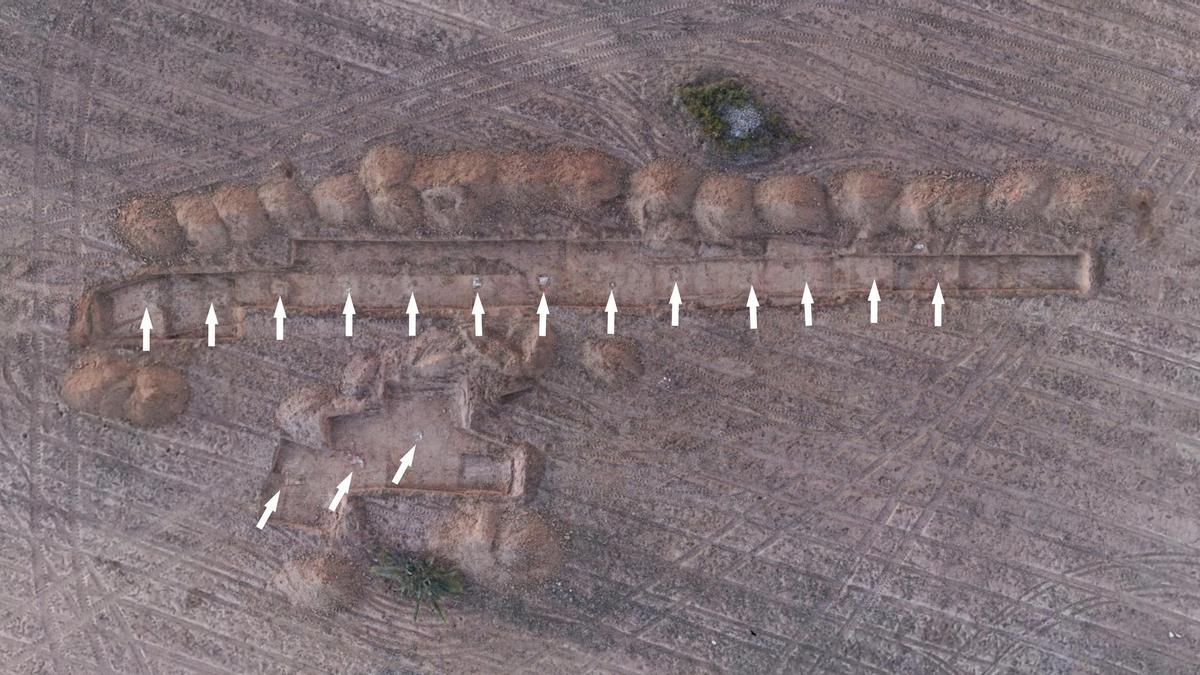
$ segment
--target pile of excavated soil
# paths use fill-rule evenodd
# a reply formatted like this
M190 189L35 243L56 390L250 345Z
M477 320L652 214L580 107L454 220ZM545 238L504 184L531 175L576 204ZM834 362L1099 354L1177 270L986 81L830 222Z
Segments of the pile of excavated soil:
M871 169L852 169L834 175L829 182L828 187L834 214L840 220L853 226L859 233L860 239L886 233L891 227L890 209L899 192L902 184L889 174Z
M230 184L216 188L212 196L212 203L226 226L231 240L239 244L254 244L267 234L270 228L266 212L259 201L256 189L246 185Z
M693 203L693 216L701 233L713 241L723 241L752 234L756 231L757 221L754 206L754 184L748 179L736 175L719 174L707 176L699 185Z
M499 589L542 581L553 577L564 564L564 554L558 537L538 512L524 505L470 500L462 502L438 522L430 533L429 547L432 552L456 564L473 582L488 588Z
M119 210L114 229L131 251L141 257L154 260L166 259L176 255L183 251L187 241L186 235L180 227L170 206L164 200L139 196L127 202Z
M283 594L293 605L319 614L326 615L353 607L360 601L369 580L363 571L349 559L336 553L320 553L286 561L270 581L270 588Z
M346 173L325 178L318 182L311 191L311 196L317 212L324 224L340 228L357 226L368 222L369 208L367 195L357 175L353 173Z
M184 231L189 244L195 252L201 255L213 255L227 251L230 246L230 238L227 227L215 208L210 195L202 193L191 193L178 196L172 200L176 219Z
M775 234L788 234L803 233L817 235L830 235L834 224L829 211L825 186L812 176L785 174L770 177L758 183L755 189L755 204L768 232Z
M695 230L691 217L692 203L701 180L701 173L696 167L681 161L669 159L655 159L630 175L626 206L630 217L644 239L651 241L690 238Z
M610 386L627 384L637 380L644 374L644 366L639 345L635 340L625 337L608 336L590 338L584 343L581 354L581 363L589 374L596 379Z
M80 411L110 418L126 420L137 426L156 427L168 423L178 417L186 407L191 392L183 374L176 369L161 365L139 366L131 360L117 355L99 352L87 352L78 358L64 376L61 389L61 396L68 406Z

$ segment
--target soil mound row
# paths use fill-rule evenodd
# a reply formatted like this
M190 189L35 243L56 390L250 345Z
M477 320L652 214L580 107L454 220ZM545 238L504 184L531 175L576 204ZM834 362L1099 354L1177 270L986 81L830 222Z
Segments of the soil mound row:
M1150 218L1154 197L1107 174L1036 167L1013 169L990 178L966 173L937 172L905 177L874 168L854 168L823 177L783 173L757 180L725 173L708 173L679 159L656 159L637 169L594 149L570 147L502 155L479 150L462 150L439 155L417 155L390 144L368 150L356 170L322 178L306 191L288 171L257 186L234 184L170 197L139 196L118 209L114 229L132 252L146 260L169 261L185 255L204 260L255 245L273 230L296 236L342 236L358 231L409 238L485 238L526 237L579 239L626 236L652 242L678 240L720 243L767 236L791 236L835 251L894 251L922 247L932 252L1086 249L1106 230Z

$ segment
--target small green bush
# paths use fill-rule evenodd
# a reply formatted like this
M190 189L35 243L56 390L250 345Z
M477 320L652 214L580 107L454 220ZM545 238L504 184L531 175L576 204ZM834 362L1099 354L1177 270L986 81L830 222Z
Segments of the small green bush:
M794 143L799 141L801 137L790 130L780 113L767 110L745 85L733 79L723 79L710 82L698 82L680 86L677 91L679 103L697 122L701 134L712 142L716 149L728 155L742 155L769 148L779 142ZM752 134L744 137L735 137L725 116L727 109L751 107L757 109L762 116L760 127Z
M371 573L388 581L392 590L402 597L415 602L413 621L418 618L422 603L430 606L445 623L446 616L441 603L444 596L463 593L464 582L460 571L452 564L430 556L420 557L409 557L396 552L381 550L376 557L376 564L370 568Z

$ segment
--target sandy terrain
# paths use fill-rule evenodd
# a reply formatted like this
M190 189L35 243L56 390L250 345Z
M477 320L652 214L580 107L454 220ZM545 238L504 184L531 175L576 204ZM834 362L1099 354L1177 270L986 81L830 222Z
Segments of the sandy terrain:
M1192 673L1200 671L1200 108L1200 6L1186 0L1130 2L707 2L100 2L9 2L0 8L0 299L8 314L0 329L0 673L483 672L700 673ZM715 74L743 80L807 140L770 161L736 163L709 153L671 100L675 86ZM379 546L435 555L462 569L467 592L445 600L448 623L396 596L366 570ZM273 311L278 297L287 302L286 340L274 340ZM345 293L355 294L354 337L343 336ZM945 290L944 325L932 326L934 284ZM348 472L356 479L339 509L325 508ZM537 337L537 299L549 298L548 336ZM481 338L471 331L474 293L486 307ZM669 325L672 284L683 294L680 326ZM417 336L408 335L408 294L421 303ZM417 459L399 485L390 478L412 445ZM867 322L870 284L880 288L879 324ZM154 320L151 350L140 351L143 311ZM620 308L610 337L603 306L611 291ZM761 303L752 332L745 303L752 284ZM262 530L254 526L276 490L280 506ZM814 326L804 326L804 284L815 298ZM218 320L213 348L204 343L209 302Z

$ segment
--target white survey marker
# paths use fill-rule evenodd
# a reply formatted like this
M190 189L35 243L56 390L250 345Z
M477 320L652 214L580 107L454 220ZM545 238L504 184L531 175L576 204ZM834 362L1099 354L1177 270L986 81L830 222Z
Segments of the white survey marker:
M942 310L944 303L943 296L940 287L940 282L936 286L932 301L934 308L934 326L939 328L942 324Z
M148 307L146 307L140 324L140 328L142 331L142 351L147 352L150 350L150 332L153 328L148 309Z
M804 308L804 318L805 326L812 326L813 324L812 311L813 299L807 283L805 283L802 298L802 304Z
M408 318L408 334L411 338L416 335L416 322L419 312L415 298L415 293L410 293L410 297L406 311Z
M607 317L607 335L613 335L615 331L615 315L618 311L615 299L614 293L611 289L610 291L605 310Z
M263 513L257 523L257 529L263 529L272 513L276 511L277 509L280 493L278 490L265 504Z
M345 337L353 337L353 318L355 314L355 309L350 292L348 292L346 302L342 313L345 315Z
M669 302L671 306L671 326L676 327L679 325L679 309L681 304L681 300L679 292L678 284L674 283Z
M878 323L878 305L880 297L875 280L873 280L868 299L870 303L870 323L874 324Z
M215 333L218 322L215 311L214 305L210 301L210 305L205 322L207 326L207 347L215 347L216 335Z
M475 296L474 304L471 312L474 317L474 333L476 337L481 337L483 333L483 318L485 311L482 305L478 291Z
M749 311L749 328L752 330L757 330L758 326L758 319L757 310L759 306L759 303L753 286L751 284L746 305Z
M543 292L538 306L536 312L539 318L538 325L538 333L539 337L545 337L547 328L547 316L549 312L545 295L545 293Z
M284 339L284 319L286 318L286 314L281 296L278 299L276 307L273 316L275 320L275 338L278 342Z
M392 484L399 484L407 470L413 463L416 446L414 445L402 458L398 469L392 479Z
M342 499L348 492L350 488L352 477L352 472L345 477L338 486L335 494L328 508L331 511L336 511L339 504Z

